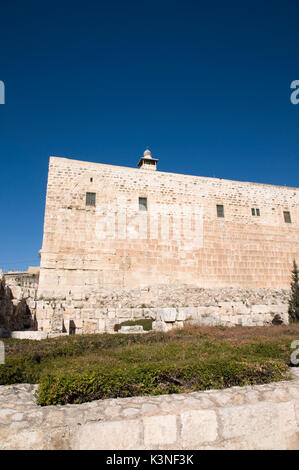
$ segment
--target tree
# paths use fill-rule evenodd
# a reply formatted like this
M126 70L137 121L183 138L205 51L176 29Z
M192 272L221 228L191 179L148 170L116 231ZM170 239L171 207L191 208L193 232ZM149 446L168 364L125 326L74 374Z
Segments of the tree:
M299 320L299 270L295 260L293 262L292 276L291 287L291 293L289 301L289 321L292 322L298 322Z

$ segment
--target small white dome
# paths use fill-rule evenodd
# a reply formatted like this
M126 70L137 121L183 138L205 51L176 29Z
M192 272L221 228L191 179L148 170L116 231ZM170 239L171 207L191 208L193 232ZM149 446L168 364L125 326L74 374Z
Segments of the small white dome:
M143 156L147 158L152 158L152 157L151 153L149 149L146 149L144 152Z

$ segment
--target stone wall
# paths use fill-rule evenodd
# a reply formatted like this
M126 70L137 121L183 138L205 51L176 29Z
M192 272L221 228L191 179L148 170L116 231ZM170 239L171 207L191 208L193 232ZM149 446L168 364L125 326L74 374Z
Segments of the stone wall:
M199 287L288 288L293 258L299 258L299 188L293 188L169 173L122 167L51 157L49 167L39 290L40 295L49 298L67 295L78 289L88 294L99 289L130 289L161 284L173 285L190 284ZM87 191L96 194L96 206L87 206L85 200ZM147 211L139 210L138 197L147 198ZM224 217L217 217L216 205L224 205ZM285 223L283 211L291 212L291 223ZM260 208L260 216L252 216L252 208Z
M289 291L285 289L253 289L231 288L207 289L188 286L159 286L128 290L107 290L103 289L88 295L78 290L64 297L57 299L49 299L45 298L37 300L37 315L38 329L48 332L97 333L108 332L113 334L115 325L127 320L150 318L154 319L153 328L166 331L172 328L181 327L188 322L214 326L219 325L232 326L236 325L251 326L271 325L273 321L281 321L288 324L288 305Z
M9 273L4 275L0 271L0 324L1 336L5 336L9 335L11 331L17 330L34 329L36 328L36 302L38 283L38 276L25 273Z
M299 370L293 371L294 380L258 386L236 387L229 389L183 394L103 400L77 405L40 407L35 404L34 393L38 387L33 385L13 385L0 387L0 449L50 449L96 450L167 449L222 449L245 450L280 449L284 450L299 449Z

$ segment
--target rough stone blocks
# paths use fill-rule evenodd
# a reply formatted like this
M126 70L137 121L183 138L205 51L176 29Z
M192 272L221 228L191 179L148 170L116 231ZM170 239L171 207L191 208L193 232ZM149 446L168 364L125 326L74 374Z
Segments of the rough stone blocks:
M177 440L177 416L168 414L170 415L163 415L157 416L145 417L143 421L144 427L144 443L146 447L150 448L162 445L162 446L174 444Z
M192 448L195 446L201 445L205 443L210 443L214 442L217 438L218 434L217 429L217 419L215 411L209 410L189 410L191 411L186 411L181 414L182 426L182 442L184 447Z

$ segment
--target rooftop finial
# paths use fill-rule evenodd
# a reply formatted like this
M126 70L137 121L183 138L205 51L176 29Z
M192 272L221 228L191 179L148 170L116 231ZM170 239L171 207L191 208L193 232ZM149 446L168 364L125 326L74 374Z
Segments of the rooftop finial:
M143 156L147 158L152 158L152 156L150 150L147 148L144 152Z
M151 151L148 148L144 151L143 156L144 157L141 157L139 162L138 164L139 168L150 170L156 170L157 166L158 159L152 157Z

